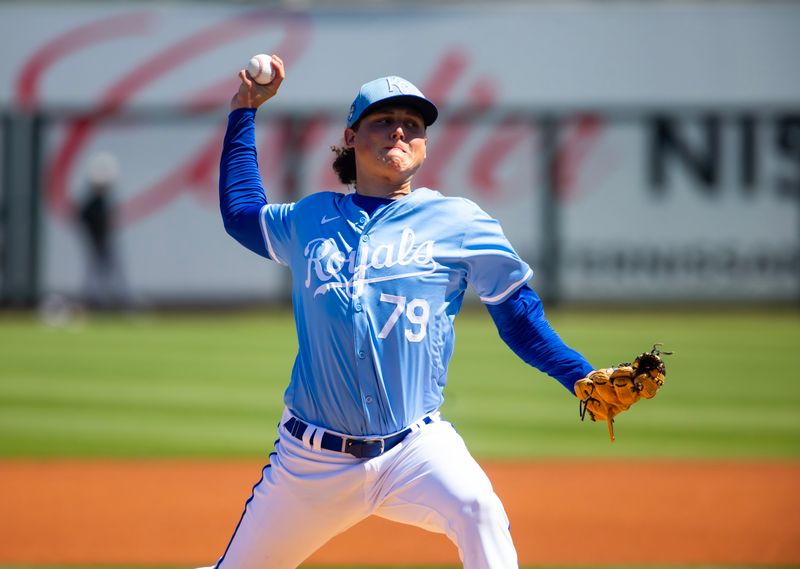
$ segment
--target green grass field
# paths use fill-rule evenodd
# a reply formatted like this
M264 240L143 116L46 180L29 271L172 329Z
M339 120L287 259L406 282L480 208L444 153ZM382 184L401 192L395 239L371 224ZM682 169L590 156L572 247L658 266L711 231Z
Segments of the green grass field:
M476 456L483 458L592 457L732 457L795 458L800 456L800 393L795 359L800 345L800 318L797 311L741 312L686 310L618 315L607 312L551 311L549 318L566 342L583 352L597 366L612 365L660 342L677 353L667 359L669 373L666 385L655 399L641 402L616 421L617 443L609 443L605 423L580 423L575 399L555 381L524 364L500 341L486 311L468 310L457 318L457 340L443 412L454 423ZM264 311L251 314L173 315L93 318L64 327L48 327L33 316L0 314L0 457L258 457L270 452L296 345L290 313Z

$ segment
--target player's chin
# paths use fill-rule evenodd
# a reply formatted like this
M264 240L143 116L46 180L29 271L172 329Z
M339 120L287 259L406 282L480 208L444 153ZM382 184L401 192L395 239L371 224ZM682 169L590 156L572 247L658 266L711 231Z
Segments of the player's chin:
M414 177L419 168L419 164L414 166L406 166L394 168L388 168L385 170L387 179L397 183L404 183Z

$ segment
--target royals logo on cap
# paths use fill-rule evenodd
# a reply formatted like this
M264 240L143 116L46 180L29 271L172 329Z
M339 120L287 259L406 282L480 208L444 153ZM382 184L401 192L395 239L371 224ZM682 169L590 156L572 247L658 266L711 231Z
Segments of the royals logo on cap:
M404 79L400 77L394 76L390 76L385 78L387 83L387 88L390 93L396 90L403 94L408 93L414 94L415 91L419 92L413 85Z
M438 116L438 111L435 105L423 95L421 91L410 82L398 76L386 76L369 82L362 85L350 108L347 119L347 128L351 127L371 109L379 105L390 104L394 103L412 107L419 111L423 118L426 126L431 126Z

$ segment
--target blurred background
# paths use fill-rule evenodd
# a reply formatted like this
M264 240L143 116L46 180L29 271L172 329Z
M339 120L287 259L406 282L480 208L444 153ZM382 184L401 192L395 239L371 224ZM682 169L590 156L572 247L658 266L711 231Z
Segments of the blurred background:
M236 74L255 53L277 53L287 62L287 80L256 118L259 162L270 202L292 201L324 188L342 191L330 167L350 103L362 83L391 73L411 80L440 107L441 118L429 131L428 158L415 183L473 200L499 220L513 245L535 270L531 285L540 294L556 331L598 367L615 365L660 342L677 353L667 360L669 381L658 397L617 420L617 443L608 443L605 425L579 423L576 402L557 384L513 357L473 294L456 322L458 338L444 409L480 462L573 465L580 477L600 463L680 465L662 501L678 518L647 517L659 504L643 501L635 527L660 527L662 542L634 555L606 559L603 566L800 566L800 504L788 484L800 475L800 397L796 359L800 346L800 3L787 1L335 2L288 0L281 2L0 2L0 269L0 497L6 525L0 527L0 566L133 566L209 564L224 547L272 444L295 349L288 272L247 251L225 234L218 212L217 177L228 102L238 85ZM221 511L185 511L212 498L189 493L187 479L151 473L153 488L131 488L123 474L166 461L212 473ZM538 533L518 537L525 567L591 563ZM723 503L736 503L738 514L714 524L686 515L703 529L692 533L677 515L688 504L710 513ZM82 496L116 508L92 510L108 532L100 541L96 527L76 519ZM663 557L691 541L721 544L716 554ZM742 465L754 468L756 484L725 495L723 482L743 476ZM136 509L164 501L156 488L187 500L168 504L155 525L151 509ZM573 518L546 517L565 536L582 517L576 505ZM244 461L242 471L224 476L207 462ZM74 460L94 464L103 484L72 468ZM690 469L700 460L718 466L710 480ZM536 557L544 541L555 547L552 557ZM788 490L778 499L760 494L771 488ZM456 566L452 550L440 563Z
M293 200L324 188L340 189L331 170L331 145L340 143L345 115L359 85L375 77L394 73L409 78L440 106L444 118L430 131L429 158L416 183L473 199L500 220L511 241L535 269L536 290L550 302L585 303L614 301L796 303L800 297L800 76L795 65L800 48L800 7L794 2L692 2L368 3L341 6L326 2L270 4L207 2L133 3L0 3L2 43L13 56L0 60L0 112L2 116L0 251L0 302L7 307L32 307L50 299L78 300L107 293L150 306L261 303L288 300L288 279L280 267L258 261L224 234L217 213L218 160L228 101L237 84L236 73L254 52L279 53L286 62L288 77L278 97L258 115L261 168L271 202ZM92 270L91 242L81 212L96 176L107 177L107 206L116 215L108 236L108 267Z

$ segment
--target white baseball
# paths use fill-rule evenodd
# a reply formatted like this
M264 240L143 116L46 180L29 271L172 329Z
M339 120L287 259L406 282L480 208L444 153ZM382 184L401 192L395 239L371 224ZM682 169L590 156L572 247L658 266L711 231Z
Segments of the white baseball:
M271 82L275 76L275 71L272 65L271 56L266 54L259 54L252 57L248 63L247 70L253 80L262 85L265 85Z

